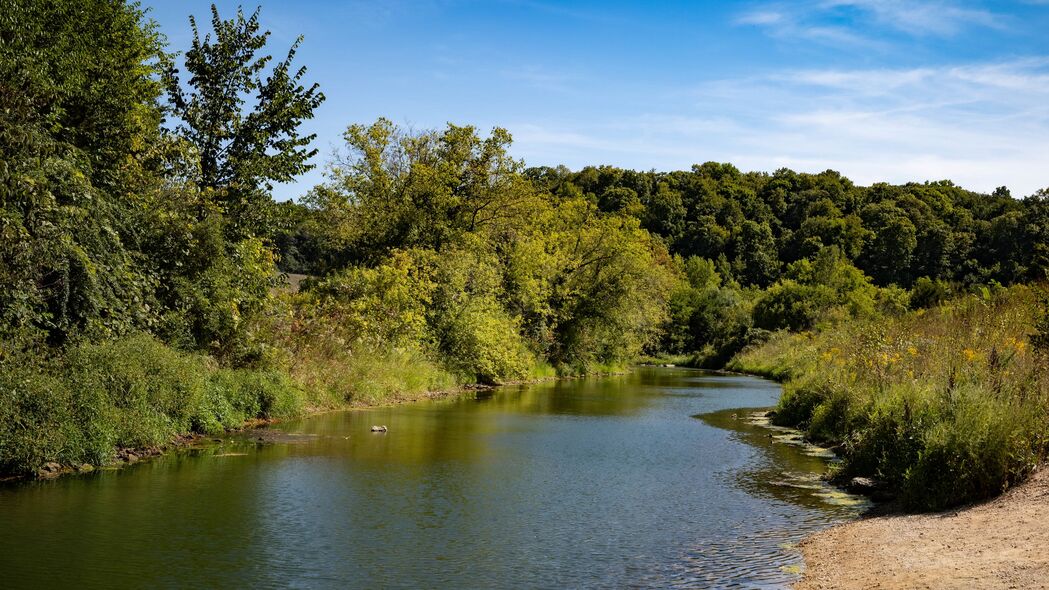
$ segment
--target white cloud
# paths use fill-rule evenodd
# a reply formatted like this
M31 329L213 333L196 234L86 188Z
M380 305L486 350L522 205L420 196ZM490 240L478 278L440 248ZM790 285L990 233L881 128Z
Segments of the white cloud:
M759 10L754 12L743 14L737 20L737 24L754 25L774 25L782 23L786 20L783 13L771 10Z
M954 36L971 27L1004 28L1003 18L987 10L966 7L950 0L809 0L788 4L776 3L763 5L739 15L735 20L736 24L761 27L777 38L813 40L838 45L883 45L870 30L877 28L900 31L915 36Z
M663 110L579 128L568 122L509 126L515 133L515 152L532 164L567 164L576 168L585 164L608 163L636 168L681 169L709 160L732 162L744 170L772 170L784 166L811 172L834 169L862 184L950 179L970 189L988 192L1007 184L1018 197L1049 186L1049 59L1036 58L1005 62L905 69L841 70L806 70L704 84L692 93L692 105L662 104Z
M824 8L850 7L867 13L881 24L915 34L953 35L970 25L989 27L1001 27L1000 17L986 10L968 8L946 1L910 0L826 0L822 3Z

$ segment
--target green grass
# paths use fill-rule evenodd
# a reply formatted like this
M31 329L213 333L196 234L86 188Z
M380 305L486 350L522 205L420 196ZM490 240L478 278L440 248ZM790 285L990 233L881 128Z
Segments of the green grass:
M0 473L31 473L47 460L65 464L106 463L118 447L142 448L162 445L183 433L214 433L241 426L249 419L287 418L303 414L307 399L305 391L280 372L243 369L222 369L205 356L179 352L148 336L139 335L102 344L87 344L74 347L61 356L35 363L33 359L14 357L0 366Z
M935 308L902 315L844 322L816 333L778 334L763 345L743 351L728 364L730 369L763 375L785 382L776 417L777 423L802 427L811 439L841 446L844 458L839 476L843 478L859 475L878 477L896 490L907 507L920 510L937 509L994 496L1023 479L1045 457L1049 444L1049 355L1033 346L1030 339L1041 309L1031 288L1017 287L991 298L968 296Z

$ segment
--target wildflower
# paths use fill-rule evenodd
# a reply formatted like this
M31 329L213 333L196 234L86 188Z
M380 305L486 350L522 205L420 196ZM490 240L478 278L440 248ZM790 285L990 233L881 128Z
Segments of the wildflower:
M978 357L978 353L972 349L967 348L962 351L968 361L972 362Z
M918 354L918 350L913 346L909 346L907 350L908 353L912 356L917 356Z

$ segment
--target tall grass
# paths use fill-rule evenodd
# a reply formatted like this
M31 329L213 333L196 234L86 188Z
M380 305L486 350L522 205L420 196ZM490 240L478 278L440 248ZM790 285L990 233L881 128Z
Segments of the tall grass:
M849 321L816 333L778 334L765 344L742 352L728 366L732 369L760 374L786 381L775 419L779 423L803 427L812 439L840 445L844 458L840 477L861 475L877 477L896 490L908 508L937 509L992 496L1023 479L1049 450L1049 355L1031 346L1032 329L1041 313L1038 298L1031 288L1017 286L994 296L968 296L929 310L920 310L897 317Z
M296 381L314 393L314 409L333 408L349 405L379 405L399 398L417 396L427 392L452 390L459 386L458 381L449 373L438 367L421 353L410 349L391 349L380 351L361 349L299 347L289 367L289 372Z
M142 448L163 445L181 433L213 433L242 426L247 419L292 417L301 414L306 404L306 392L279 371L219 368L213 360L205 356L179 352L144 334L102 344L86 344L71 348L64 355L43 360L21 357L8 358L0 367L0 473L29 473L48 460L68 464L105 463L119 447Z

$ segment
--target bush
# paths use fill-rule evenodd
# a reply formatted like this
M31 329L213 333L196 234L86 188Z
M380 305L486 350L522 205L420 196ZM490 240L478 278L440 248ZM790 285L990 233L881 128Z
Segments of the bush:
M828 287L803 285L787 280L770 287L756 302L753 313L755 326L768 330L788 329L798 331L813 327L820 314L835 303L834 293Z
M777 410L776 423L802 427L811 439L843 443L842 477L871 476L881 479L900 494L906 505L917 510L937 509L992 496L1021 480L1049 450L1049 358L1032 345L1031 327L1040 313L1037 297L1027 287L1014 287L1000 293L966 297L942 303L936 310L921 309L901 316L862 319L831 326L816 334L782 334L737 356L729 367L788 379Z
M208 357L179 352L144 334L104 343L73 346L65 355L40 362L18 356L0 364L0 473L29 473L48 460L68 464L105 463L119 447L138 448L162 445L183 432L213 433L242 426L246 420L258 418L285 418L301 414L305 405L305 393L280 372L243 369L219 369Z
M902 490L907 504L920 509L935 509L957 503L962 499L975 500L994 496L1021 480L1037 465L1045 450L1044 421L1036 420L1028 408L999 400L978 389L967 388L958 397L949 410L942 413L923 434L916 461L906 475Z
M455 373L463 374L468 381L489 384L495 384L506 380L523 378L529 373L535 359L529 352L519 334L519 325L504 312L494 300L476 299L468 302L464 308L455 313L439 318L436 326L438 345L450 369Z
M950 286L946 283L940 280L933 280L927 277L921 277L915 283L910 296L910 308L915 309L931 308L938 305L949 298L951 293Z

